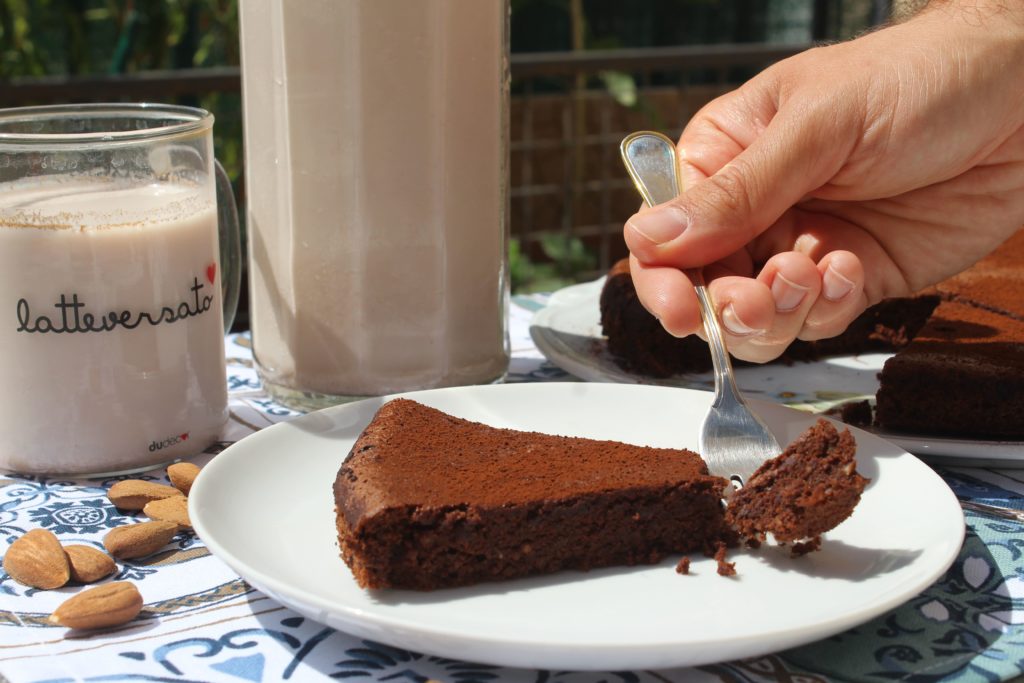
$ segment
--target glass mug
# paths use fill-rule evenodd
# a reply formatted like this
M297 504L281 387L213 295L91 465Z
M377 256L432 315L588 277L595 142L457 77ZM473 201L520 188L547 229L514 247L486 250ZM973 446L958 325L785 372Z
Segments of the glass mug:
M57 105L53 106L0 110L0 469L23 473L93 475L142 470L195 454L217 440L228 415L224 338L237 306L240 271L239 221L228 179L213 157L212 114L200 109L148 104Z

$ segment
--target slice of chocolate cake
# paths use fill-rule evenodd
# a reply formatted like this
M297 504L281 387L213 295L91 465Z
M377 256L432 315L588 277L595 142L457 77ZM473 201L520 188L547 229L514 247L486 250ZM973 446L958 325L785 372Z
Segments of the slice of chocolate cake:
M599 299L602 331L607 340L607 348L615 362L626 371L653 378L666 378L676 375L706 372L712 368L710 353L706 342L694 335L678 339L666 332L658 320L643 307L638 298L630 275L628 258L615 263L607 277ZM851 323L843 333L835 337L811 342L796 340L776 362L812 361L826 356L898 349L905 345L924 324L941 298L936 292L927 292L912 297L885 300L869 308ZM734 359L735 366L747 365Z
M943 434L997 438L1024 438L1024 323L1008 316L958 301L940 303L931 319L907 348L886 362L880 374L880 387L876 396L875 422L886 430L928 434Z
M792 543L810 539L815 546L817 537L835 527L849 517L859 500L867 480L856 471L855 444L852 434L846 428L840 433L828 420L819 419L817 423L787 447L782 454L764 463L737 492L730 497L725 518L744 538L762 540L768 532L780 543Z
M713 366L707 343L695 335L682 338L675 337L666 332L659 321L644 308L638 298L631 278L628 258L615 263L608 275L600 295L600 315L602 330L607 339L608 350L615 362L626 371L654 378L665 378L681 374L705 372Z
M709 475L704 462L694 452L500 429L454 417L410 400L396 399L384 404L350 450L333 484L340 552L361 587L426 590L561 571L658 562L667 555L706 550L733 536L725 526L721 500L726 480Z

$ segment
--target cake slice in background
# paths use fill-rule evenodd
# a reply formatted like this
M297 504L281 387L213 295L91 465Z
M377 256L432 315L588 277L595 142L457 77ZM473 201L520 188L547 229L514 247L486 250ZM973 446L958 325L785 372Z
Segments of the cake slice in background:
M608 350L616 364L631 373L654 378L664 378L680 374L704 372L711 368L711 358L707 343L695 335L677 339L665 331L660 322L643 307L639 300L630 275L628 259L623 259L614 265L607 277L600 295L600 316L602 331L607 339Z
M628 259L622 259L611 268L600 295L600 316L602 331L607 340L608 350L616 364L628 372L654 378L711 371L712 365L707 343L695 335L677 338L666 332L659 321L641 305L630 276ZM775 363L816 360L829 356L893 350L903 347L925 322L941 298L934 290L911 297L885 300L869 308L854 320L842 334L832 338L809 342L796 340ZM737 366L747 365L742 361L734 361Z
M927 324L906 348L886 362L880 374L880 387L876 396L875 423L888 430L914 433L1012 439L1024 438L1024 322L992 311L956 301L941 303Z
M1024 231L1019 231L993 252L968 269L914 296L887 299L864 311L839 337L813 342L795 341L776 362L811 360L834 355L853 355L874 351L894 351L881 372L873 423L887 430L925 435L1013 439L1024 438L1024 249ZM641 307L631 281L626 260L610 271L601 296L601 319L610 354L621 367L634 374L656 378L710 370L708 346L696 336L675 340Z

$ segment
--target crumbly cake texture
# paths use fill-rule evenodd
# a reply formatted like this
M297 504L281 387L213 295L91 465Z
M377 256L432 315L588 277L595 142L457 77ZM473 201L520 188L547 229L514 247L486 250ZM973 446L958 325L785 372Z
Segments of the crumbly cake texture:
M396 399L383 405L352 447L333 483L340 553L361 587L427 590L555 572L560 570L657 563L667 556L716 548L719 542L735 544L736 536L725 524L721 500L727 481L710 475L702 459L692 451L643 447L620 443L500 429L455 417L410 400Z
M840 432L827 420L819 419L817 423L790 444L782 454L764 463L730 499L726 511L726 519L744 538L763 539L768 532L780 543L793 543L810 540L810 545L801 545L801 551L817 549L819 535L834 528L851 515L868 481L856 471L855 442L848 428Z
M777 362L790 362L840 354L854 354L872 351L896 351L881 372L873 423L890 431L973 437L1024 438L1024 379L1021 372L1024 350L1024 229L970 268L912 297L887 299L866 310L839 337L810 343L795 341ZM706 344L695 336L674 339L639 305L626 261L618 264L610 273L601 296L601 319L610 354L620 366L633 373L655 377L708 371L711 366ZM864 411L848 415L853 420L864 420Z
M723 543L719 543L713 556L716 563L716 570L718 575L723 576L735 576L737 573L735 566L735 562L726 562L727 552L727 545Z

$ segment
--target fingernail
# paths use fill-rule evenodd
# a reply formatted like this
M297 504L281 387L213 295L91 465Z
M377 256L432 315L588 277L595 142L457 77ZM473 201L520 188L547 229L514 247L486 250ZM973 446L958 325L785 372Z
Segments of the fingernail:
M658 245L666 243L681 235L687 225L681 213L670 208L661 208L644 211L635 215L627 221L627 226L652 243Z
M823 286L822 293L825 299L832 301L837 301L843 298L851 292L854 288L854 282L844 276L829 265L823 277Z
M794 310L799 307L806 295L809 288L796 284L777 273L774 278L771 287L771 292L775 301L776 309L779 312L788 312Z
M721 312L721 317L722 323L728 332L736 336L749 336L762 333L763 330L751 327L747 325L740 319L735 310L734 306L731 302L723 308Z

